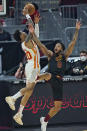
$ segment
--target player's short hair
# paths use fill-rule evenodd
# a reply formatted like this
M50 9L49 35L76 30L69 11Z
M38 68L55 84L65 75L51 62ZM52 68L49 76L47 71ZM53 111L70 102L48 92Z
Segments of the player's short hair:
M16 30L13 36L14 38L17 42L21 42L21 38L20 37L21 33L20 30Z
M55 46L57 43L60 43L64 52L65 49L65 46L62 42L61 40L55 40L54 43Z
M81 55L81 53L85 53L87 56L87 50L83 49L85 50L81 50L80 53Z

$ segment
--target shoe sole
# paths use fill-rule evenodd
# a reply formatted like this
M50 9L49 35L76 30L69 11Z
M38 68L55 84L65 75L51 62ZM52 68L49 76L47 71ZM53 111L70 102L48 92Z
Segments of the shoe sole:
M24 124L22 123L21 123L18 121L17 120L15 116L14 115L13 119L17 124L22 125Z
M15 106L14 108L12 107L11 106L9 102L8 98L5 98L6 103L9 105L10 109L14 111L15 110Z

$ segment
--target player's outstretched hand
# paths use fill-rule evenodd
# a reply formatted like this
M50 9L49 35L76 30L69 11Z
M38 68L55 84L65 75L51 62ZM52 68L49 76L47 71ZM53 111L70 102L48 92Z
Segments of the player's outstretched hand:
M81 22L77 20L76 25L76 29L78 29L79 30L81 26Z
M34 23L37 24L39 23L40 19L40 15L35 15L34 18Z

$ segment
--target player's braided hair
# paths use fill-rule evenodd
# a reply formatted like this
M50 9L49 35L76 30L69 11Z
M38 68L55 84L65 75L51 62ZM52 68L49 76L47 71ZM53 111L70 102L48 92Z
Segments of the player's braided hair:
M14 36L14 38L17 42L21 42L21 37L20 39L21 32L18 30L16 30L13 36Z

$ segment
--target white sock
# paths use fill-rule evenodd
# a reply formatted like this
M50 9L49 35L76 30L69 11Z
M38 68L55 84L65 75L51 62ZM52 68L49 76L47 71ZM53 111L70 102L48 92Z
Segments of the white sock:
M20 105L18 112L19 113L22 115L22 114L24 107L23 105Z
M15 100L16 100L23 95L21 93L20 91L11 97Z

